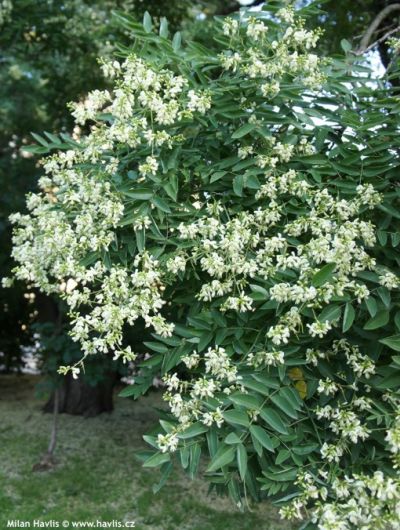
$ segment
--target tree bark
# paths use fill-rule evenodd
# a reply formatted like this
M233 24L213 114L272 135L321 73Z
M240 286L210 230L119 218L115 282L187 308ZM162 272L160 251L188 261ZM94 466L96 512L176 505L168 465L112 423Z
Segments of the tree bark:
M113 390L117 378L116 373L110 372L105 376L103 381L94 386L90 385L81 377L77 379L73 379L71 375L63 377L61 385L58 389L58 413L66 413L74 415L82 415L85 417L92 417L104 412L112 412L113 408ZM43 408L43 412L53 412L55 395L53 394Z

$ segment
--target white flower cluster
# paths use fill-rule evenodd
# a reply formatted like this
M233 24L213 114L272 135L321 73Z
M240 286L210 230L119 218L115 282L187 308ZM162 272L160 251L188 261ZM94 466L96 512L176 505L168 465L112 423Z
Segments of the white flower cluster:
M112 92L95 90L83 101L72 106L76 123L82 125L88 121L93 122L90 133L81 139L79 148L49 157L44 164L46 175L38 181L43 193L29 195L27 202L29 215L14 214L10 220L15 223L13 256L19 265L15 270L15 275L47 292L60 292L71 308L73 339L81 342L84 354L113 351L121 352L122 330L125 323L132 324L139 316L161 336L169 336L174 328L161 316L160 311L165 302L162 298L164 288L162 274L158 262L145 253L135 258L132 271L119 265L108 266L101 257L109 253L125 210L122 194L116 191L112 178L118 170L118 160L110 155L110 151L122 144L130 147L147 146L153 154L147 156L138 165L139 181L155 176L159 169L159 163L154 151L162 146L171 149L174 141L180 141L179 134L175 139L165 130L154 130L153 122L164 126L196 114L206 113L212 102L208 92L189 89L187 80L166 70L158 71L151 68L143 61L132 55L123 62L103 62L103 70L111 77L115 78L115 88ZM132 223L135 232L151 226L150 216L139 214ZM170 270L176 273L185 268L178 256L171 263ZM113 118L109 124L101 119L101 114L111 114ZM91 265L84 264L89 254L93 256ZM93 307L82 315L81 306ZM129 355L117 353L128 360Z
M193 241L192 249L187 251L187 261L199 266L210 277L210 281L204 283L198 295L199 300L208 301L221 298L221 311L232 310L242 312L253 310L252 299L246 289L256 276L275 283L269 290L269 297L279 303L290 304L277 323L267 331L267 336L275 346L288 343L292 335L305 328L310 336L322 338L335 326L335 321L316 319L312 322L305 322L300 310L302 306L317 309L330 302L336 297L348 294L359 302L368 297L369 293L365 286L353 279L361 271L375 268L375 260L366 253L365 245L373 245L375 237L373 224L355 217L363 207L375 204L380 196L369 187L359 187L357 196L352 200L336 199L326 191L314 187L300 174L293 170L283 173L276 169L265 174L265 182L256 193L257 204L253 211L241 212L225 221L223 212L219 208L216 215L201 217L193 223L179 225L178 229L181 239ZM304 205L306 213L281 225L285 203L291 195ZM331 279L319 286L313 286L313 279L316 272L325 263L335 264ZM367 374L369 362L366 358L362 362L354 356L347 362L361 373ZM283 271L297 274L297 281L279 282ZM290 242L293 236L302 238L302 243L295 246ZM369 373L374 373L370 366Z
M304 519L304 509L311 498L315 506L311 513L313 522L317 524L318 530L351 530L359 528L365 530L379 530L398 529L400 525L399 519L400 497L400 480L398 476L389 477L380 471L376 471L371 475L356 474L351 476L346 476L342 479L334 479L329 490L320 484L327 479L327 473L322 469L316 477L306 473L298 477L297 483L304 492L290 504L281 509L281 514L284 518L295 519ZM338 499L335 503L328 500L328 493ZM328 448L324 448L326 452L331 453L335 459L334 453Z
M261 87L261 93L266 97L272 98L279 92L281 79L288 73L300 80L307 86L314 88L319 87L324 79L319 67L321 62L317 55L308 52L316 46L321 30L308 31L304 29L304 20L294 16L293 9L288 8L277 13L279 17L291 24L281 36L279 40L268 41L265 37L268 31L268 23L251 16L246 20L238 20L230 18L226 18L223 23L223 33L230 37L230 49L220 56L221 63L226 70L240 71L252 78L261 78L266 81ZM235 46L239 46L242 28L244 28L247 37L251 39L251 44L244 54L235 50Z
M223 347L210 348L205 353L201 355L195 351L191 354L182 358L185 365L190 369L198 368L200 363L204 363L203 376L186 381L180 379L176 373L163 377L168 391L164 395L164 399L169 403L172 414L176 417L179 423L174 432L178 433L194 422L199 420L208 426L215 423L219 428L224 421L222 414L223 395L228 395L236 389L243 389L240 383L241 377L238 373L236 364L232 360ZM219 404L211 410L207 401L210 397ZM217 396L222 392L222 397Z
M393 476L377 470L371 475L363 474L339 477L329 475L329 466L337 464L350 452L351 444L357 444L371 435L370 431L363 422L368 418L373 401L365 396L356 397L358 388L363 383L357 378L368 378L376 369L370 358L360 353L359 347L349 344L346 340L342 339L333 343L332 349L323 353L309 349L307 353L309 362L315 363L316 359L333 357L345 360L352 369L356 378L355 383L349 387L339 373L337 383L329 379L319 381L318 391L331 397L330 403L316 409L316 418L335 434L334 443L324 442L320 449L323 464L319 472L319 477L299 475L297 481L300 493L289 505L281 509L281 516L291 519L304 519L305 509L312 505L311 515L319 530L350 530L356 528L362 528L366 530L396 528L400 528L400 479L394 470L400 466L400 416L398 415L386 434L386 440L392 453L393 467ZM346 387L354 389L353 400L347 401L344 396ZM387 400L396 399L394 397L388 395Z
M250 352L247 358L247 364L254 367L267 366L278 366L284 364L284 351L276 351L272 350L270 351L264 351Z

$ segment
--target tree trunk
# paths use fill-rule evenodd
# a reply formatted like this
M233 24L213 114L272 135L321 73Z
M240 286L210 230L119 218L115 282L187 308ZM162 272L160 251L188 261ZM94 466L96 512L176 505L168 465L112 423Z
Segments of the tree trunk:
M83 374L77 379L73 379L70 374L59 378L58 397L58 413L66 413L76 415L82 415L86 417L92 417L104 412L111 412L113 409L113 389L117 379L117 373L110 371L107 373L102 374L102 380L94 386L87 383ZM54 322L59 333L62 333L62 326L63 314L59 307L53 298L38 293L37 298L37 304L39 312L38 322ZM55 392L53 392L48 401L43 408L43 412L53 413L55 405Z
M59 413L66 413L76 415L82 415L86 417L92 417L104 412L111 412L113 409L113 389L117 378L115 372L110 372L101 382L94 386L88 384L82 377L74 380L70 374L63 377L61 385L58 389L59 397L59 405L58 409ZM45 412L52 412L54 408L54 392L42 410Z

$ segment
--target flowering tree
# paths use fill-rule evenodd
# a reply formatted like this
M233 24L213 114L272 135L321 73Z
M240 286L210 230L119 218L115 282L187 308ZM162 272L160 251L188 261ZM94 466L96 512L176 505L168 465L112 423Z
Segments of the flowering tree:
M73 128L73 119L67 107L69 101L82 98L90 89L106 87L106 83L97 64L98 56L111 56L116 47L130 42L128 32L114 21L113 10L121 10L141 19L145 10L142 0L74 0L51 1L45 0L0 0L0 178L2 193L0 199L0 276L9 275L13 264L10 258L11 246L11 227L7 220L10 213L24 209L25 194L36 189L36 185L41 169L37 158L47 151L48 137L44 137L40 146L35 146L35 152L28 153L22 149L31 139L31 131L66 132ZM0 365L9 368L23 365L21 350L35 343L32 323L36 321L58 322L57 312L60 306L47 297L29 292L26 286L18 282L10 289L0 289ZM161 14L168 17L171 26L180 28L188 17L189 0L168 3L152 0L151 11L159 24ZM86 377L79 380L76 385L86 382ZM63 336L59 342L66 342Z
M399 243L396 174L399 165L398 102L384 81L370 81L368 68L355 64L350 53L343 59L321 60L314 51L320 31L307 31L303 15L273 3L258 13L242 11L238 17L216 21L214 45L182 44L179 32L169 41L166 21L161 24L159 37L153 33L150 16L145 16L143 26L126 21L136 38L131 51L118 61L102 61L105 75L114 79L114 90L94 91L72 108L77 125L90 127L90 132L75 141L53 139L60 151L44 161L45 176L40 179L41 193L28 196L29 215L13 215L15 275L49 293L59 293L70 307L73 339L81 343L84 355L113 352L114 358L133 362L135 354L126 340L125 329L143 320L155 339L145 344L153 354L143 363L135 384L123 393L138 396L150 387L155 374L162 373L171 415L160 423L159 435L144 437L153 449L146 454L145 467L162 467L164 484L175 458L193 477L203 454L209 461L205 474L214 489L228 492L240 507L248 496L258 501L268 496L282 504L281 516L306 520L304 528L337 529L360 528L399 528L400 481L395 471L400 462L399 363L400 337L398 259L396 248ZM78 377L84 361L59 368Z

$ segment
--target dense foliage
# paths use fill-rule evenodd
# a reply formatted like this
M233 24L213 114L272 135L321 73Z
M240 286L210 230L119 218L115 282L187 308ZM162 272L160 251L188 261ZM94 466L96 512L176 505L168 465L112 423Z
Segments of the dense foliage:
M26 192L35 190L41 170L38 160L41 149L36 149L35 153L24 151L23 147L33 142L31 132L72 132L74 123L67 105L70 101L83 97L90 89L106 87L106 83L97 63L98 56L110 56L118 45L130 42L129 31L116 25L113 16L113 10L122 10L142 19L145 8L141 0L17 0L1 0L0 5L0 179L2 190L0 201L0 277L9 275L12 264L10 257L11 247L11 228L7 217L14 211L20 211L24 208ZM49 303L35 297L36 293L17 282L12 289L0 289L0 364L8 368L22 365L21 350L32 342L34 332L32 326L34 320L48 321L55 318L48 310ZM174 27L180 25L187 16L189 2L183 0L178 3L152 2L151 11L159 23L162 14L167 16ZM46 149L42 144L41 151L46 153ZM68 339L60 337L61 343Z
M128 52L101 64L105 75L115 81L113 90L96 90L72 107L77 126L90 126L90 132L75 138L47 138L59 152L45 160L40 193L28 196L29 215L13 215L15 275L48 293L59 293L70 308L73 340L80 342L85 355L113 352L114 359L135 360L125 330L143 320L155 339L145 343L152 355L140 364L141 373L124 394L138 396L151 386L155 374L163 374L171 413L161 421L158 434L145 438L153 448L143 465L162 468L164 483L175 459L194 476L202 454L210 459L204 475L218 491L227 491L241 507L248 496L258 501L269 495L281 503L283 517L305 519L308 528L333 529L364 528L399 528L400 484L396 469L400 462L399 363L400 330L398 258L399 190L396 179L399 163L398 99L386 80L372 80L368 68L355 63L352 56L322 61L315 52L320 31L308 31L301 14L272 2L262 11L216 21L213 47L182 42L179 32L170 41L165 20L156 36L149 16L145 14L143 26L125 20L136 40ZM59 369L78 377L84 361Z

